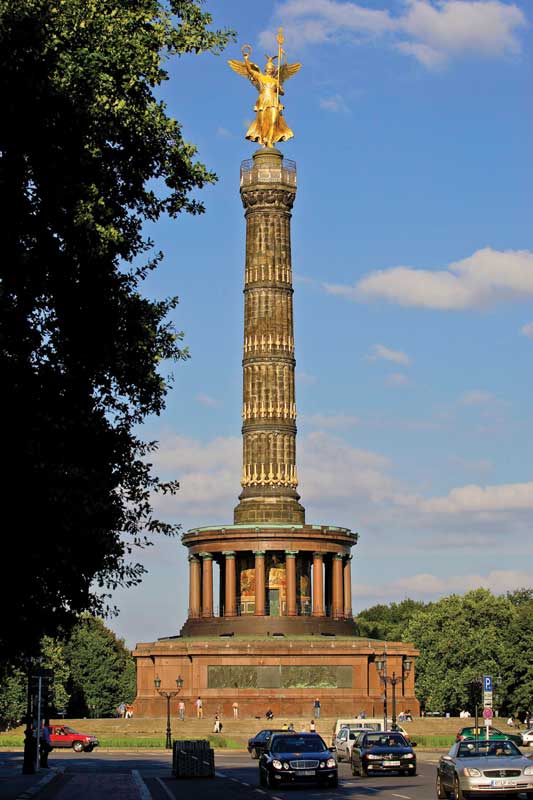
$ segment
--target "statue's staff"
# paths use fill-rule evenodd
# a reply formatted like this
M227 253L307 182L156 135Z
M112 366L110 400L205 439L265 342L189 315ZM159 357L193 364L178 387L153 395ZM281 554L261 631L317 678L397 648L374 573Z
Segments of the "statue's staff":
M281 69L282 63L282 53L285 53L282 49L282 44L284 43L283 30L280 26L277 37L278 45L278 66L277 73L276 96L278 104L279 102L280 80Z

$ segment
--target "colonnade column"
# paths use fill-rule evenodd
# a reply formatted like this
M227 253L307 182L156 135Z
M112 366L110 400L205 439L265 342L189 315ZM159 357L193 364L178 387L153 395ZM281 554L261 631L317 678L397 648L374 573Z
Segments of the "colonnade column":
M352 556L349 555L345 557L343 569L344 593L344 617L349 620L352 616L351 575L351 562Z
M323 555L319 552L313 552L313 605L312 612L313 616L324 617L324 598L323 575Z
M206 552L202 552L199 554L202 559L202 617L213 617L213 557L211 553Z
M343 616L343 581L342 564L343 554L337 553L333 555L332 605L332 618L337 619Z
M196 618L200 617L201 607L201 565L199 560L195 555L191 555L188 557L189 563L189 618Z
M296 556L299 551L293 550L285 550L286 564L286 590L287 612L287 616L297 616L296 582Z
M225 600L224 617L232 617L236 616L236 574L235 551L224 551L222 553L225 557Z
M255 562L255 616L265 616L265 550L254 550Z

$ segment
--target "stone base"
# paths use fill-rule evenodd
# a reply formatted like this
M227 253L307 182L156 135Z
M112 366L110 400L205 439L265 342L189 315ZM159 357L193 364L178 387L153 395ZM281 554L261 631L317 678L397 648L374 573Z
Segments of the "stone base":
M270 498L247 496L243 492L240 497L240 501L234 510L234 524L241 524L279 523L305 525L305 510L296 497L283 496Z
M204 717L213 717L217 713L230 717L233 701L239 702L239 717L263 717L269 707L276 717L311 717L314 699L320 697L322 717L355 716L363 709L370 716L379 716L383 710L383 689L375 664L376 657L381 656L386 645L389 671L401 676L403 657L414 659L419 652L410 644L362 639L354 636L340 637L324 637L318 636L280 638L254 636L198 638L175 637L151 643L138 644L133 654L136 659L138 693L135 702L135 715L144 717L161 716L162 700L154 688L154 677L160 677L162 690L175 690L178 674L183 678L183 687L179 696L171 699L171 714L176 716L178 699L185 700L187 718L195 713L194 702L198 696L202 696ZM396 687L396 711L410 709L413 714L419 714L419 705L414 694L414 669ZM389 687L389 714L391 710L391 691Z
M188 619L179 633L183 637L198 637L221 636L225 637L240 636L257 636L266 637L278 635L290 640L295 636L313 636L334 638L338 636L355 636L358 631L353 619L333 619L329 617L295 616L291 617L283 616L276 617L247 615L232 617L216 617L201 619Z

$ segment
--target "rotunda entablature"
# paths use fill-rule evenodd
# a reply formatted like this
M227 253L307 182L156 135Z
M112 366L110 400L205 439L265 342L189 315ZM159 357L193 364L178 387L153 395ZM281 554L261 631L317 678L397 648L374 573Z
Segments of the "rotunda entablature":
M260 524L256 525L231 525L191 529L182 535L182 544L188 547L190 555L198 555L203 552L222 554L226 551L247 552L259 550L274 551L297 550L301 552L318 552L328 555L340 554L348 557L352 548L356 543L359 535L345 528L331 526L311 525Z

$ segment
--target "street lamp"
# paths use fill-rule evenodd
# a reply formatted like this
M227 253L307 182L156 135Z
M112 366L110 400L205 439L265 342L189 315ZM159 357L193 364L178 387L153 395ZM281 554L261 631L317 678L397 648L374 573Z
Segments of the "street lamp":
M383 696L384 704L384 728L387 729L388 725L387 694L387 686L390 684L392 688L392 723L391 727L393 731L397 731L396 712L396 685L403 680L405 675L409 674L412 666L412 661L407 658L402 661L402 673L397 676L394 670L390 677L387 673L387 652L385 651L381 657L376 660L376 668L381 680L384 685L384 692Z
M171 729L170 706L170 700L174 697L179 694L183 686L183 679L180 674L176 680L177 690L171 691L160 690L161 682L160 678L156 676L154 683L155 688L159 695L166 698L167 702L167 718L166 741L166 749L172 749L172 736Z

